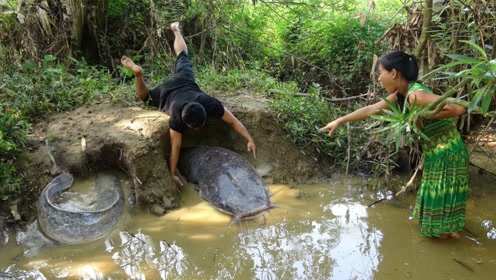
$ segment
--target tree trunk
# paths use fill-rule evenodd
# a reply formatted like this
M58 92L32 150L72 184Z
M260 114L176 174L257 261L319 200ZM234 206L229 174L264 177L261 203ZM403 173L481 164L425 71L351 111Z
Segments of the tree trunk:
M96 18L98 27L100 30L104 30L105 28L106 20L107 18L109 1L107 0L98 0L96 6Z
M423 7L422 14L423 19L422 24L422 31L419 40L418 44L414 52L415 55L418 59L420 63L420 74L425 73L429 71L428 54L424 58L422 55L424 52L426 46L429 39L429 33L431 28L432 16L432 12L433 0L425 0L425 6Z
M72 43L71 45L72 49L72 53L80 51L83 37L85 18L87 0L67 0L67 10L68 16L72 17L72 28L71 35Z

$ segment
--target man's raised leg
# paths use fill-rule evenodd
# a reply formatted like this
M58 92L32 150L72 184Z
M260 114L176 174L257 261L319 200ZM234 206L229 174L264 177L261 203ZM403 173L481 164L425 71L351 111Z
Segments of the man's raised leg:
M174 50L176 54L176 56L180 54L180 53L184 51L187 53L188 49L183 37L179 28L179 22L172 22L170 26L171 30L174 34L175 37L174 42Z
M125 67L133 71L135 78L136 87L137 93L139 98L144 101L148 96L148 94L149 90L144 81L142 75L143 72L141 67L137 65L129 58L125 56L124 55L121 59L121 64Z

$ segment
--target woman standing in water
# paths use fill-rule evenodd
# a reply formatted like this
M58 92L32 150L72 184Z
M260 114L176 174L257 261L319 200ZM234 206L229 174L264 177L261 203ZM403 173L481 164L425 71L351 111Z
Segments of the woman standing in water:
M444 239L452 237L459 237L458 231L463 230L465 223L465 214L468 186L468 166L469 160L467 150L452 118L465 113L465 108L455 104L445 105L438 113L427 117L419 122L419 127L424 134L428 136L429 140L421 139L422 152L424 156L424 168L413 216L419 220L419 231L421 236L432 236ZM379 81L390 95L386 98L393 103L403 107L405 101L416 106L426 106L437 100L440 96L433 94L429 88L417 82L418 74L418 65L415 56L407 54L401 51L395 51L387 54L378 61ZM375 114L379 114L390 106L382 100L374 104L368 105L328 123L321 131L326 131L331 135L339 125L348 122L361 120Z

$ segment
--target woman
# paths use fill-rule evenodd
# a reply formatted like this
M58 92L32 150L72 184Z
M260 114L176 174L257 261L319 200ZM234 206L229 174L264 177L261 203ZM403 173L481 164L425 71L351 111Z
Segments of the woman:
M444 239L452 237L459 237L458 232L464 228L468 185L468 153L454 122L451 118L465 113L465 108L455 104L445 105L437 114L426 117L418 123L422 132L428 136L429 140L421 140L422 150L424 157L424 168L413 216L419 220L419 231L421 236L432 236ZM429 88L417 82L418 72L417 60L414 55L410 55L400 51L395 51L387 54L378 61L379 81L390 95L386 98L394 104L399 104L402 108L405 101L416 106L426 106L437 100L440 96L433 94ZM366 106L331 122L321 129L327 131L330 135L343 123L365 119L371 115L378 114L389 107L386 101L382 100L376 103Z

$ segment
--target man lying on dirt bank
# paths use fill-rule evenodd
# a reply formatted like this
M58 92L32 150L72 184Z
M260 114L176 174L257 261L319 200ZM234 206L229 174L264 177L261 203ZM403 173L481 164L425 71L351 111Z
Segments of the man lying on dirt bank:
M183 186L181 179L176 174L176 172L182 140L182 135L187 128L195 129L199 129L206 123L207 117L219 118L232 126L235 131L247 141L247 147L248 151L252 151L256 160L256 145L251 135L242 123L228 110L224 107L220 101L201 91L194 79L194 74L187 50L187 46L181 33L179 27L179 22L174 22L169 26L174 34L174 50L177 56L175 67L175 73L161 84L149 91L142 77L143 72L141 67L137 65L129 58L124 56L120 59L123 66L133 71L135 78L137 93L140 99L144 101L149 101L149 104L158 107L160 111L167 113L170 117L169 125L170 129L171 151L169 161L169 170L172 177L176 184Z

